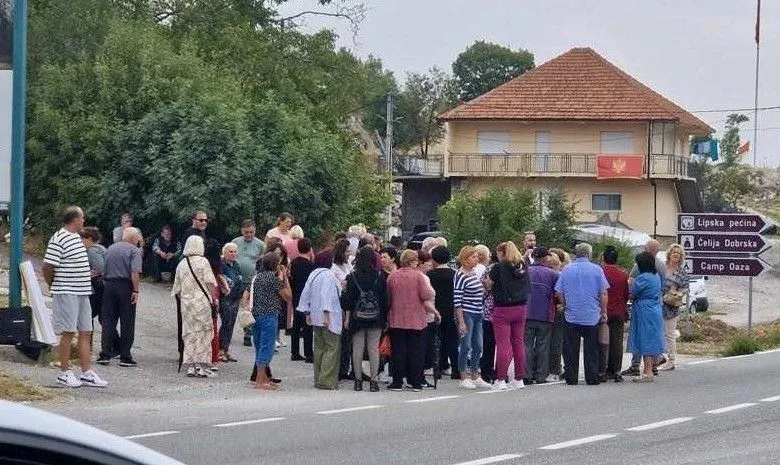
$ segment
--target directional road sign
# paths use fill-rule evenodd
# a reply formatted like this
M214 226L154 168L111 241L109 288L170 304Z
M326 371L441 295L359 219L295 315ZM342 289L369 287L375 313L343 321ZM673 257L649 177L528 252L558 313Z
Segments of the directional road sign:
M700 233L696 232L690 233L678 231L678 243L681 244L686 251L705 252L758 253L762 251L767 245L763 237L759 234L735 234L713 233Z
M740 233L760 233L768 226L766 222L761 216L752 214L727 214L705 213L682 213L678 215L678 232L717 232Z
M684 264L684 270L690 274L694 275L715 276L732 276L753 277L757 276L763 272L772 269L769 265L759 258L705 257L686 257Z

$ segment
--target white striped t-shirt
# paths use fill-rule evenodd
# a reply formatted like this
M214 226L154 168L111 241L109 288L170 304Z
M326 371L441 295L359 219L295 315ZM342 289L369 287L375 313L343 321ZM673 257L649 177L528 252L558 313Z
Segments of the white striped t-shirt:
M484 290L482 284L477 276L473 273L465 273L458 271L454 278L454 308L460 308L465 312L481 314L484 294Z
M50 290L52 294L90 295L92 292L90 274L90 268L86 249L79 234L69 232L63 228L53 235L49 241L43 262L54 267L54 277Z

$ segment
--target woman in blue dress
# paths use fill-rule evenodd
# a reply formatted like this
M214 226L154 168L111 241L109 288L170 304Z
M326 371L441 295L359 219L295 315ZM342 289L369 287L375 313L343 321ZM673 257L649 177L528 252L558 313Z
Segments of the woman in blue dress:
M663 287L655 265L655 258L648 251L635 256L639 274L631 283L632 306L628 345L628 351L635 355L643 356L643 375L633 380L636 382L654 382L652 370L654 359L664 351L664 334L661 301Z

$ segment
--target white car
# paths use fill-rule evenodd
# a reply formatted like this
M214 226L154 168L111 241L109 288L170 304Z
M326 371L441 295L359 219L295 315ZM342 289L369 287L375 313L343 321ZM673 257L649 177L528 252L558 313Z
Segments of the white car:
M0 400L0 464L20 464L53 465L58 464L121 465L184 465L178 461L128 440L76 421L48 412L16 403Z

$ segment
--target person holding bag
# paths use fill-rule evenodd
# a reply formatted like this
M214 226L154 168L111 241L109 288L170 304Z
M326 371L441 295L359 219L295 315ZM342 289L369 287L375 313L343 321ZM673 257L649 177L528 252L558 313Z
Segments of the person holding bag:
M663 309L666 361L657 368L662 371L670 371L675 369L675 361L677 349L676 338L676 333L679 310L685 303L685 297L689 290L689 276L683 268L685 252L682 246L678 244L671 244L666 253L666 273L664 277Z
M354 271L346 277L346 284L341 297L341 306L345 313L345 329L353 330L352 347L352 361L355 378L354 385L354 391L363 391L362 365L363 355L367 351L370 364L370 379L369 384L371 392L379 392L378 377L380 359L379 344L383 329L387 323L387 292L385 278L373 268L374 256L374 249L370 246L364 246L357 251L354 266Z
M180 368L182 363L189 365L185 375L189 377L211 378L217 375L208 367L212 359L212 349L211 344L214 334L212 317L213 305L212 295L218 284L208 261L204 256L204 242L201 236L192 235L186 241L183 253L184 259L178 264L171 294L176 297L180 323Z

